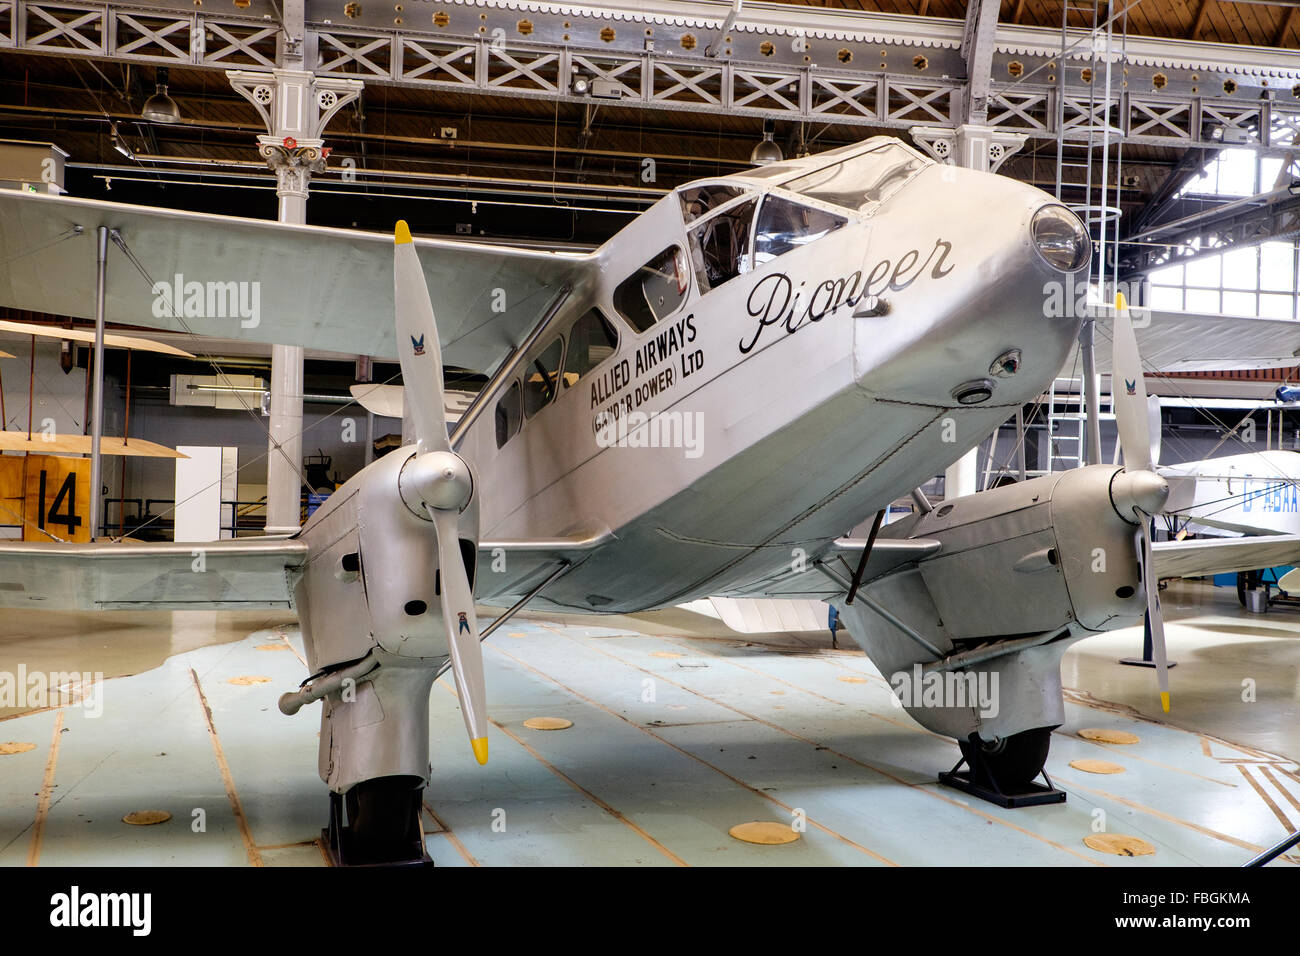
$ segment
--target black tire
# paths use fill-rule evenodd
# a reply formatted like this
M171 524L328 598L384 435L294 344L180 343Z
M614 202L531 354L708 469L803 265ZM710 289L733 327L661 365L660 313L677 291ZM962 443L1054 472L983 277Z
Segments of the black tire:
M347 845L348 862L354 864L392 863L418 859L422 854L419 820L423 789L422 778L411 776L389 776L362 781L350 789L345 796L349 830Z
M1004 793L1022 792L1042 771L1050 749L1052 727L1030 729L992 743L981 742L976 734L972 734L970 739L958 741L961 751L969 766L978 769L975 781L986 786L993 784Z

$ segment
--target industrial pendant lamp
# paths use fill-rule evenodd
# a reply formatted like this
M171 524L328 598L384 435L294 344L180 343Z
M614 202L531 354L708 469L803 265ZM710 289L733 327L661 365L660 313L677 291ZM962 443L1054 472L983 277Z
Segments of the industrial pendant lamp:
M774 123L770 120L765 120L762 140L755 146L751 153L750 159L751 165L762 166L772 163L781 162L785 157L779 145L774 142Z
M142 118L152 122L167 124L179 123L181 118L177 104L167 93L169 74L167 67L159 67L157 71L156 92L146 100L142 110Z

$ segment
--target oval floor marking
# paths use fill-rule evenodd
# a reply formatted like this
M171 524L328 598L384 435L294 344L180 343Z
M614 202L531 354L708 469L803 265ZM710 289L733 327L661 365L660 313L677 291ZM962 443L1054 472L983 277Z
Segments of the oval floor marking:
M1137 743L1141 740L1137 735L1127 731L1101 728L1087 728L1079 731L1078 736L1084 739L1105 743L1129 745Z
M1078 759L1070 762L1069 766L1085 772L1097 774L1115 774L1125 772L1125 767L1108 761L1093 759Z
M1124 856L1137 856L1154 855L1156 851L1154 846L1141 838L1120 834L1101 833L1103 834L1092 834L1084 838L1083 842L1091 849L1110 854Z
M535 717L526 719L523 723L526 727L536 730L551 731L568 729L573 726L573 722L567 719L552 717Z
M855 684L863 684L868 683L868 679L863 677L851 676L840 676L836 679L841 682Z
M253 649L260 651L282 651L291 650L290 645L283 643L277 644L266 644L258 645Z
M263 676L253 675L244 675L229 678L227 682L233 685L244 686L271 682L271 678Z
M24 742L11 742L6 742L0 743L0 755L13 755L28 752L34 750L36 746L34 743Z
M685 655L679 653L667 651L656 651L651 653L652 657L672 659L681 658L685 656Z
M789 824L767 821L754 821L736 825L729 830L729 834L734 838L747 843L759 845L780 845L792 843L800 839L800 836Z
M121 818L123 822L132 825L143 826L160 824L168 821L173 817L169 812L160 810L142 810L128 813Z

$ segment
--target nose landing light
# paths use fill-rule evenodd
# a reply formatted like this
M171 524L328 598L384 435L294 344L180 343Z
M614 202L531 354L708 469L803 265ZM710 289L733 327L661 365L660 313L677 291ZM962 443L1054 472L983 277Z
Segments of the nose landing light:
M1091 254L1091 243L1087 230L1078 217L1062 205L1045 205L1034 214L1030 229L1034 245L1046 263L1061 272L1073 273L1084 267L1089 261Z

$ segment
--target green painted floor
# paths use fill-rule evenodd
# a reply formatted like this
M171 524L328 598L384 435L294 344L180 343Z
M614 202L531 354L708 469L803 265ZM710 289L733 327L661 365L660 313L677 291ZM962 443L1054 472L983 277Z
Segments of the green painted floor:
M893 704L888 686L862 654L833 649L822 634L739 636L684 611L603 620L539 615L507 624L486 645L492 759L485 768L473 762L448 676L433 691L431 755L435 778L426 792L427 847L438 865L1111 865L1238 865L1300 824L1300 766L1296 765L1300 609L1246 618L1233 594L1181 584L1165 596L1173 658L1174 714L1157 722L1153 674L1113 663L1138 649L1141 635L1128 630L1082 642L1066 655L1067 722L1055 735L1047 772L1070 796L1064 805L1005 811L936 784L935 775L957 761L955 744L922 729ZM32 743L32 750L0 757L0 865L324 865L316 843L327 801L316 771L317 707L284 718L275 700L305 677L299 636L290 620L192 613L156 616L156 645L178 649L161 661L117 662L117 671L145 670L105 681L101 717L78 705L0 718L0 742ZM800 825L801 840L785 846L750 846L727 835L732 825L757 819ZM1096 852L1082 842L1095 831L1136 836L1155 846L1154 856L1126 857ZM1082 728L1126 729L1141 739L1130 746L1099 744L1077 736ZM121 817L145 808L169 811L171 820L154 826L127 826ZM534 715L569 718L568 731L534 731L522 724ZM1088 757L1120 764L1123 773L1100 775L1069 766ZM0 638L0 669L16 666L16 643ZM241 639L195 647L195 632L220 640ZM1255 701L1242 701L1244 681L1253 681ZM40 644L28 633L21 654ZM151 628L136 615L131 629Z

